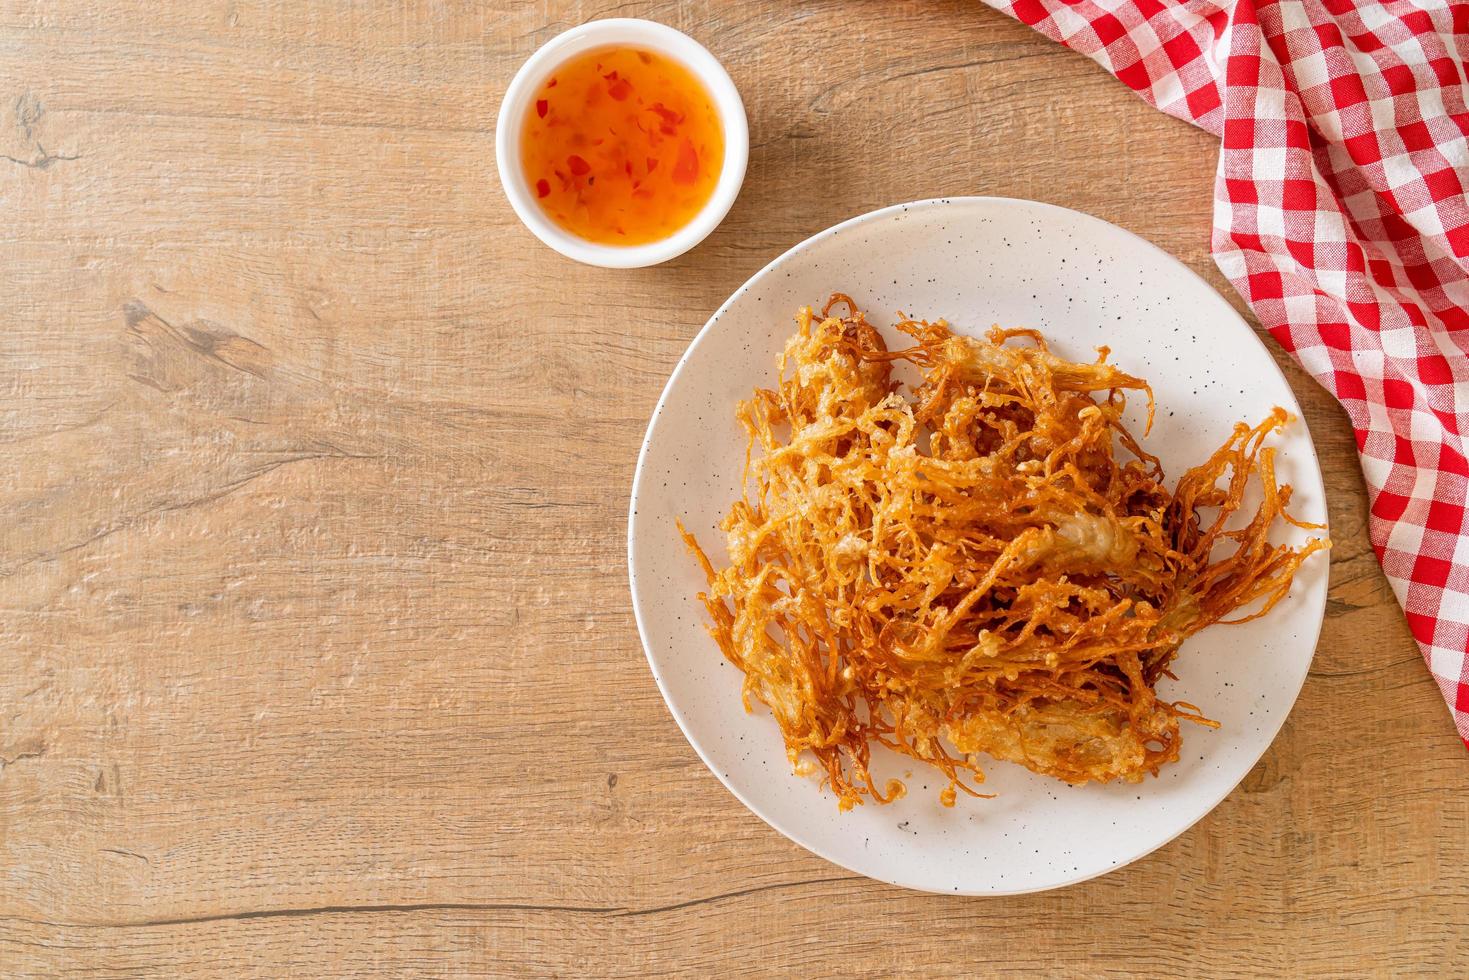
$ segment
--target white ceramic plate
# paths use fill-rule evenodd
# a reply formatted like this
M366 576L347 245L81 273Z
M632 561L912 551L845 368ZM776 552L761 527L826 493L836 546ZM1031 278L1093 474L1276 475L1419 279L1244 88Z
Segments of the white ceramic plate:
M717 523L738 492L745 440L732 415L736 401L773 381L776 356L793 329L792 314L802 304L821 305L832 291L847 292L884 328L898 309L977 334L996 324L1039 328L1062 356L1090 361L1098 344L1111 346L1115 364L1152 382L1161 409L1146 446L1161 458L1170 479L1206 457L1241 419L1258 420L1277 404L1299 416L1296 399L1263 345L1224 299L1180 262L1133 234L1088 215L1038 203L994 198L963 198L899 205L847 221L796 246L755 275L710 319L676 367L651 420L634 480L629 525L629 569L635 615L651 667L672 714L703 761L746 806L787 837L834 863L880 880L928 891L968 894L1011 894L1047 889L1090 878L1135 860L1176 837L1221 801L1259 759L1283 723L1307 674L1321 623L1327 586L1327 558L1314 556L1297 577L1292 594L1261 621L1209 628L1186 644L1174 666L1180 679L1159 685L1166 697L1191 701L1223 724L1217 731L1186 726L1181 760L1139 784L1075 788L1002 762L986 766L992 800L966 800L947 810L936 799L944 783L900 756L873 753L878 778L913 772L906 797L890 806L864 805L844 814L816 781L791 775L777 727L763 707L749 715L741 708L739 676L704 630L705 613L693 596L705 583L673 526L680 517L718 562L724 551ZM1279 440L1278 476L1295 487L1292 510L1303 519L1325 522L1325 501L1315 450L1299 417Z

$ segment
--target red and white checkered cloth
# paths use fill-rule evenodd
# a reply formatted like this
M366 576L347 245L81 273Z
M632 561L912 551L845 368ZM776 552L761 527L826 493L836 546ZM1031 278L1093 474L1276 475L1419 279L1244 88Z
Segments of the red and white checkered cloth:
M992 5L1096 61L1156 107L1223 138L1215 190L1213 252L1217 264L1277 340L1341 402L1353 423L1371 501L1370 538L1462 737L1469 746L1469 465L1463 432L1469 431L1469 179L1469 0L1232 0L986 0Z

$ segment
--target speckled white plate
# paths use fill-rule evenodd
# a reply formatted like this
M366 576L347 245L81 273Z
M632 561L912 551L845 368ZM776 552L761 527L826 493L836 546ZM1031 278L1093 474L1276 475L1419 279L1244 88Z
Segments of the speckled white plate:
M1183 264L1133 234L1088 215L1033 202L970 197L895 206L847 221L792 248L741 287L699 333L670 378L649 427L634 480L629 525L629 571L635 614L650 665L669 707L699 756L735 796L782 834L838 865L884 881L932 892L1010 894L1048 889L1093 877L1132 861L1175 838L1220 802L1256 762L1279 730L1307 674L1322 619L1327 582L1326 556L1313 557L1297 577L1292 594L1261 621L1206 630L1184 646L1164 694L1200 705L1222 728L1186 727L1181 761L1139 784L1074 788L1003 762L987 766L990 800L965 799L947 810L936 799L943 784L901 757L874 753L880 778L914 770L907 797L889 806L866 805L844 815L817 782L791 775L776 724L763 708L746 715L741 706L739 677L704 630L705 613L694 597L704 581L674 529L680 517L717 559L724 549L716 524L738 493L745 441L732 415L735 402L773 381L775 360L800 305L821 305L831 291L846 291L884 328L898 309L978 333L995 323L1040 328L1063 356L1090 361L1098 344L1111 346L1115 364L1152 382L1161 411L1147 444L1174 478L1222 442L1238 419L1256 420L1278 404L1299 415L1296 399L1265 348L1229 304ZM1297 420L1280 440L1279 477L1295 486L1294 511L1305 519L1325 522L1325 501L1315 451L1303 421Z

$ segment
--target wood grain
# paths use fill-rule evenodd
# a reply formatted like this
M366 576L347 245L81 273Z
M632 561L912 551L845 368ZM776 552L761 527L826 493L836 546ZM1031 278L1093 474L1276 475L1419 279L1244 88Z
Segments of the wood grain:
M1190 833L1130 868L1056 893L998 901L925 897L857 878L802 851L753 818L703 769L664 708L642 658L625 591L625 504L637 447L662 382L705 317L745 278L792 243L836 221L897 200L974 193L1036 198L1095 213L1159 243L1234 298L1207 258L1214 140L1147 107L1089 62L972 2L366 4L277 0L0 2L0 901L0 973L22 976L360 976L948 973L1027 970L1057 975L1446 974L1469 956L1469 765L1366 541L1363 488L1347 423L1330 398L1278 351L1322 452L1333 519L1331 602L1315 666L1285 731L1240 788ZM536 46L567 26L602 15L649 16L689 31L722 58L746 97L753 138L748 181L729 219L701 248L663 267L622 273L571 265L533 242L500 196L492 161L493 115L512 72Z

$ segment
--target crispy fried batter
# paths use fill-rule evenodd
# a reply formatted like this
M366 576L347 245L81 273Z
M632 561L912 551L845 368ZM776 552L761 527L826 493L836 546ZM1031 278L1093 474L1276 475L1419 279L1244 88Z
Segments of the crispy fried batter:
M780 385L738 405L738 415L760 457L746 462L746 492L724 519L729 565L717 571L691 534L679 528L707 574L711 634L744 676L744 703L762 702L778 721L795 771L815 771L802 753L811 752L844 810L865 800L887 803L905 791L895 778L880 789L869 767L870 747L877 743L938 768L948 779L944 804L983 781L979 755L1008 760L1069 782L1138 780L1179 756L1181 718L1213 726L1190 704L1160 700L1154 689L1186 637L1259 600L1258 617L1288 592L1293 574L1309 555L1330 546L1323 536L1294 548L1269 543L1270 528L1284 513L1292 489L1276 485L1267 436L1288 421L1279 407L1254 428L1241 423L1222 447L1167 490L1158 461L1145 452L1120 421L1128 390L1152 393L1146 382L1105 363L1070 363L1052 354L1036 331L992 330L986 341L956 336L944 321L898 323L915 346L892 352L848 297L837 294L818 319L803 309L780 362ZM1253 477L1264 489L1264 502L1246 526L1225 528ZM900 359L918 366L924 380L905 397L890 371Z

